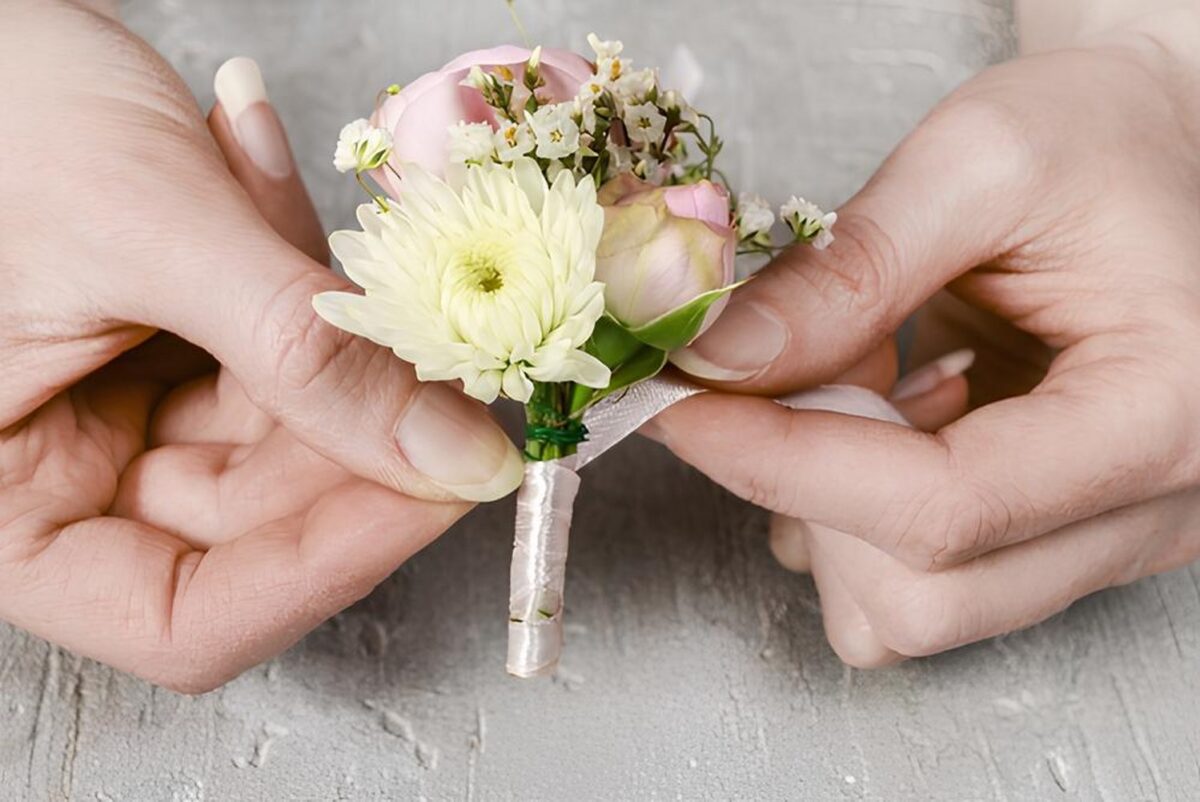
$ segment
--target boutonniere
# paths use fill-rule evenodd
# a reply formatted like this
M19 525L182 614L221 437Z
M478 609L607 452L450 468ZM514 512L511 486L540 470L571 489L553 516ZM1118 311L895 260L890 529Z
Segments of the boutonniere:
M342 129L334 166L354 175L371 199L357 210L360 230L335 232L329 241L347 276L364 292L324 292L313 299L318 314L334 325L387 347L414 366L419 380L458 382L465 393L488 404L502 396L524 404L526 479L520 490L511 578L509 671L518 676L536 676L554 668L561 650L564 580L571 510L579 483L577 470L660 409L663 402L635 392L715 321L734 287L738 254L766 254L799 241L826 248L836 216L796 197L779 209L790 235L780 244L770 238L776 214L756 195L733 195L717 163L722 146L713 120L661 83L654 69L637 69L624 57L622 44L590 37L593 60L560 49L503 47L463 54L441 69L380 92L375 113Z

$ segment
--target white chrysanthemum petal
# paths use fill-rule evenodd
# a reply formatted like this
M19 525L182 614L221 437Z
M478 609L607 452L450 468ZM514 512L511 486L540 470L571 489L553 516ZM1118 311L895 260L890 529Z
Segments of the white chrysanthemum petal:
M326 292L315 295L312 302L315 311L328 322L344 330L382 345L390 345L388 329L378 321L376 317L370 314L370 302L366 297L344 292Z
M533 384L524 374L519 365L512 364L504 372L502 382L503 391L506 396L512 399L523 403L528 401L533 391Z
M492 370L479 373L473 380L464 380L464 391L469 395L485 403L490 403L496 400L502 388L502 372L498 370Z
M548 347L535 357L531 366L524 372L532 379L544 382L560 382L573 381L588 387L601 389L607 386L612 377L609 368L593 356L582 351L565 348Z
M541 215L545 196L547 191L546 182L539 167L531 158L520 158L513 161L511 168L517 185L528 200L531 209L535 215Z

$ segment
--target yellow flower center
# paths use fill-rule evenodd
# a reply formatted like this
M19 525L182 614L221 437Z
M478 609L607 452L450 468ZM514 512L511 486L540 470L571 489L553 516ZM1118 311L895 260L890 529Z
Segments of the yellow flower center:
M477 242L463 250L458 260L458 283L462 288L473 290L478 293L489 295L496 293L504 287L504 276L507 251L497 242Z

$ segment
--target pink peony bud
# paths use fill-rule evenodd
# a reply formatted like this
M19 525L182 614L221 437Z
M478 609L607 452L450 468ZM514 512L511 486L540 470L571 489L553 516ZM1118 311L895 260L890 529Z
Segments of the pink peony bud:
M605 209L605 224L597 255L596 279L605 283L606 308L619 322L630 328L640 327L706 293L733 283L736 231L732 229L728 195L724 188L707 181L680 186L656 187L625 173L604 184L597 196ZM713 306L706 318L704 328L716 320L725 299Z

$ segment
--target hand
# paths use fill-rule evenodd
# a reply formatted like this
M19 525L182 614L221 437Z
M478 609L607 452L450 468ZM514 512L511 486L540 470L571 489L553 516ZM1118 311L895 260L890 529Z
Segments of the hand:
M944 285L959 301L1016 327L998 339L1021 345L1007 365L1037 365L1038 347L1055 351L1048 370L1031 392L993 402L930 434L878 422L814 412L792 412L764 399L709 393L671 409L657 420L659 434L674 452L745 498L809 524L779 526L775 546L796 564L805 560L784 545L806 540L832 644L847 662L864 667L932 653L1032 624L1097 590L1185 564L1199 556L1200 408L1200 159L1195 144L1200 124L1200 69L1188 49L1200 33L1200 14L1190 11L1148 16L1091 44L1022 59L988 70L950 96L905 140L866 187L841 210L836 241L829 251L793 250L735 296L723 318L693 348L687 364L722 389L771 394L830 380L846 370Z
M0 87L0 232L0 486L0 618L82 653L178 690L205 691L288 646L321 621L359 598L468 509L463 501L499 497L520 483L520 456L481 407L444 385L418 385L410 369L389 353L320 323L309 304L314 292L346 285L320 264L325 247L278 120L247 65L226 74L212 125L229 167L180 79L145 44L103 15L59 0L24 0L8 5L0 32L0 71L11 78Z

